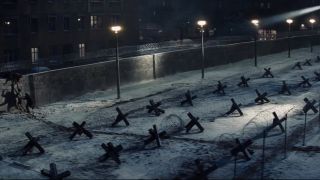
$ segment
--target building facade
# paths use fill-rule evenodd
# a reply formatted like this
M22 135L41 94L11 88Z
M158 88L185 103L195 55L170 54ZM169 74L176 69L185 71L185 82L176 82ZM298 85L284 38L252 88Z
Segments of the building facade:
M253 30L249 19L256 18L263 19L274 15L320 5L320 0L266 0L0 0L0 64L21 61L31 64L45 62L50 64L61 63L71 58L80 59L85 58L88 53L96 52L102 49L115 47L115 38L109 27L115 24L123 25L123 30L120 34L120 45L136 45L140 43L157 42L193 38L199 38L199 30L195 21L205 18L208 22L206 35L224 36L229 35L243 35ZM297 31L303 22L308 28L307 17L319 17L319 10L296 18L292 28ZM276 23L262 24L263 28L267 28L285 31L288 26L282 21Z
M130 24L132 17L123 12L130 12L125 8L131 8L130 4L135 2L127 0L125 5L124 0L1 0L0 5L0 63L5 63L19 61L23 61L33 63L38 63L42 61L49 61L52 63L60 63L71 56L81 58L86 56L86 53L112 47L114 47L114 36L109 28L115 24ZM135 32L131 30L126 32L128 41L134 41Z

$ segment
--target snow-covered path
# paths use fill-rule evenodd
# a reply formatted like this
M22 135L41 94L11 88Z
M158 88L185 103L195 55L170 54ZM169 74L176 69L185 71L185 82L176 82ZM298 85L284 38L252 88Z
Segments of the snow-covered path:
M122 97L120 101L114 99L115 90L91 93L76 99L52 104L40 108L34 111L36 118L31 118L25 115L17 114L5 114L0 117L0 154L4 156L6 160L0 162L0 177L23 178L21 177L38 178L40 169L48 167L50 162L55 162L61 170L69 169L72 173L72 178L171 178L182 175L189 176L195 166L192 162L197 158L209 163L218 162L222 159L228 159L235 138L247 139L252 138L259 140L258 136L264 128L272 124L273 117L272 113L276 112L280 118L288 113L288 119L289 134L304 123L301 110L304 105L303 100L306 96L310 99L319 99L320 82L314 81L313 71L320 71L320 63L313 62L314 66L303 66L303 70L291 70L292 66L299 61L303 62L308 58L314 58L318 55L310 53L308 48L293 51L292 58L288 60L286 52L267 56L259 57L259 67L252 67L253 60L251 59L232 64L207 69L206 78L201 80L199 71L188 72L147 82L122 87ZM21 157L13 154L27 142L24 133L28 131L35 136L40 136L40 141L47 152L43 155L33 155ZM105 153L100 144L111 142L115 145L121 144L124 148L120 158L123 164L119 165L110 161L103 163L97 163L97 158ZM148 131L155 123L161 131L165 130L171 135L171 139L163 141L163 146L156 150L152 145L144 146L142 141L148 137ZM73 142L68 139L73 121L80 123L83 121L87 122L86 128L93 130L94 138L90 140L85 137L77 137ZM205 130L202 134L195 128L189 134L185 133L184 126L189 122L188 112L199 118ZM145 107L150 99L163 102L161 108L165 109L166 113L158 117L147 113ZM233 178L232 161L226 163L216 171L208 175L213 178ZM124 113L129 112L128 119L131 125L127 127L121 122L117 127L110 127L117 114L115 110L118 106ZM236 114L227 117L223 116L231 106L231 97L241 104L244 115L240 117ZM255 88L262 92L267 92L271 103L263 105L257 105L253 102L256 97ZM194 100L194 106L179 106L187 89L199 97ZM271 133L268 142L272 144L274 148L282 148L278 146L283 137L276 128ZM221 81L227 85L226 96L215 95L211 92L215 90L217 81ZM292 96L278 95L284 79L291 86ZM310 78L313 86L309 88L303 88L297 87L302 75ZM249 88L240 88L236 85L240 80L240 76L250 77ZM260 78L264 72L263 68L271 67L275 78ZM251 162L243 162L244 168L259 159L259 151ZM11 162L18 162L30 167L22 168ZM259 141L255 145L255 150L260 151ZM320 49L320 47L316 47L315 52Z

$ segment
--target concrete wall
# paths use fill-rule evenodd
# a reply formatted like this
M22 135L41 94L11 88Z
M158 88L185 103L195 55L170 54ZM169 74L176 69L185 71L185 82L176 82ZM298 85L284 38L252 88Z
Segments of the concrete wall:
M35 74L31 74L23 78L23 82L24 90L31 93L38 105L42 105L59 101L69 98L82 95L88 92L99 90L103 90L115 87L116 83L115 70L116 65L114 61L111 61L69 68ZM177 73L200 69L201 67L201 49L192 49L172 52L160 53L153 55L147 55L129 58L120 60L121 72L121 84L135 83L144 80L151 80L158 77L163 77ZM254 57L254 42L243 43L206 48L206 67L210 67L239 61L245 59ZM289 48L287 38L273 41L264 41L258 42L258 55L265 55L285 51ZM303 37L292 37L291 44L292 49L310 46L310 40L313 39L313 42L319 42L319 36L310 37L306 36Z

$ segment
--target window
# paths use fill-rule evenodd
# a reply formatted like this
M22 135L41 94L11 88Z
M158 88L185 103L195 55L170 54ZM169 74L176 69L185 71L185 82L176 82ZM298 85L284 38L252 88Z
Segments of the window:
M70 0L63 0L64 9L65 8L71 7L70 6Z
M38 61L39 57L39 52L38 48L31 48L31 57L32 63L36 63Z
M4 34L7 35L14 35L18 33L18 26L17 19L11 18L6 18L6 20L4 22Z
M85 29L85 17L83 16L78 16L77 21L77 26L79 30L81 30Z
M29 0L29 3L32 4L36 4L37 2L37 0Z
M31 28L31 33L37 33L38 31L39 24L38 23L38 19L36 18L31 18L30 22Z
M50 57L55 58L53 57L57 57L59 54L59 46L57 45L53 45L51 46L50 47Z
M94 29L102 28L102 17L100 16L91 16L91 20L90 18L91 23L89 24L91 24L91 28Z
M48 18L48 30L51 31L55 31L56 29L56 17L52 16Z
M69 31L70 29L70 18L68 17L64 17L64 31Z
M18 59L17 52L19 51L10 49L8 50L4 50L4 62L8 62L17 61Z
M112 8L117 8L121 7L121 2L118 0L114 0L109 2L109 7Z
M81 44L79 44L79 57L85 57L85 44L83 43Z
M54 3L56 1L54 0L48 0L48 3Z
M1 2L4 8L7 9L16 9L17 7L17 3L18 5L17 0L1 0Z
M104 10L105 4L104 0L89 0L88 4L88 8L89 12L103 12Z
M114 25L119 24L120 19L120 15L112 15L111 18L111 24L113 24Z
M73 53L73 48L72 44L67 44L63 45L62 53L63 55L67 55Z

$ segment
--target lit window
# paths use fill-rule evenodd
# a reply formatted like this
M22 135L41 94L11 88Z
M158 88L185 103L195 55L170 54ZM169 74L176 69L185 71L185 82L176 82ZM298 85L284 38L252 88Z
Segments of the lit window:
M83 43L81 44L79 44L79 57L85 57L85 44Z
M37 48L31 48L31 55L32 63L34 63L38 61L39 57L39 49Z
M91 16L90 19L91 28L93 29L102 28L102 17L100 16Z

